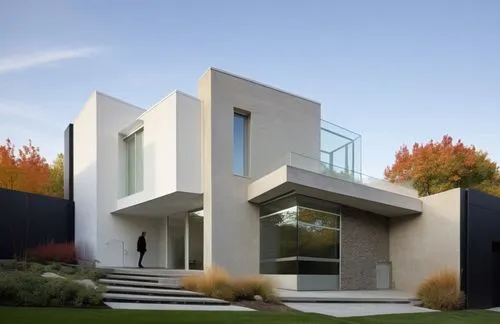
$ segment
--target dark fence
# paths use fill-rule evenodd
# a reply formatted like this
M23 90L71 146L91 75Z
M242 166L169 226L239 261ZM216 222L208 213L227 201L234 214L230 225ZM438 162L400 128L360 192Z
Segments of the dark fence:
M70 242L74 240L74 202L70 200L4 189L0 188L0 259L9 259L15 257L22 257L26 249L38 246L38 245L52 242L59 243Z

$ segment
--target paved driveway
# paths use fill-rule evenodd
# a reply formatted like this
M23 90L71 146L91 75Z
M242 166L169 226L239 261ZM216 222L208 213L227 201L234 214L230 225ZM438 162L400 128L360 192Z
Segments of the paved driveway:
M316 313L337 317L369 316L372 315L400 314L430 312L435 312L432 310L413 306L409 304L392 304L388 303L386 304L382 303L376 304L354 303L286 303L287 306L303 312Z

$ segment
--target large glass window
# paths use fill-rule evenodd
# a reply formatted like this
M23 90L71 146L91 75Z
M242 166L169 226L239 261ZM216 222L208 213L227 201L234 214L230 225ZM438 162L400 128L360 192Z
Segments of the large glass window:
M280 259L294 257L297 255L297 207L292 207L266 216L261 218L261 259L263 262L270 261L274 262L276 259Z
M260 223L260 252L261 262L260 269L261 273L268 274L338 275L340 258L340 207L331 203L307 197L294 195L286 197L264 205L260 209L261 214Z
M233 174L243 176L248 176L248 124L249 114L243 114L238 112L234 112L233 125Z
M142 129L124 139L126 147L126 191L127 195L129 195L143 190L143 129Z

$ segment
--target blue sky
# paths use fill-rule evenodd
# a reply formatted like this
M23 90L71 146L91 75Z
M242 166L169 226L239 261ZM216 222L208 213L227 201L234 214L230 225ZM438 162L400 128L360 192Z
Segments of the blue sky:
M31 138L50 160L63 150L63 130L75 116L93 90L98 90L146 108L174 89L196 94L197 78L210 66L218 67L321 102L323 118L357 132L363 136L363 172L381 178L385 166L393 162L395 151L404 143L425 142L448 134L487 151L495 161L500 160L500 1L421 0L409 1L328 1L81 1L18 1L0 0L0 138L10 137L19 145Z

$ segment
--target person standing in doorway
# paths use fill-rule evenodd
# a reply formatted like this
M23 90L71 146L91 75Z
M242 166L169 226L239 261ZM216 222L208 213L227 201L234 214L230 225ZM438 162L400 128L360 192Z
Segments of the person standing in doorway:
M138 267L141 268L145 268L142 266L142 262L145 252L146 254L147 249L146 248L146 242L145 235L146 237L146 232L142 232L141 236L138 238L137 245L137 253L138 251L140 255L139 258Z

